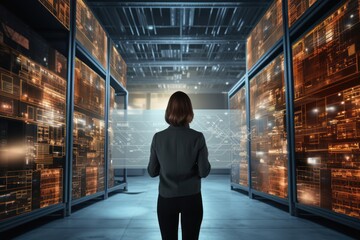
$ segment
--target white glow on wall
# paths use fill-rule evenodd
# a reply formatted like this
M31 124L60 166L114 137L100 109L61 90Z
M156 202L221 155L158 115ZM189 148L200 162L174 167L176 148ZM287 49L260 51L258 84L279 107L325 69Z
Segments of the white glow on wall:
M149 160L150 146L153 136L157 132L167 128L168 124L165 121L165 110L118 110L112 112L112 126L114 137L111 144L112 150L112 165L116 168L146 168ZM240 147L234 138L235 134L239 137L237 133L233 133L230 127L230 118L234 118L233 114L242 114L238 111L228 110L194 110L194 119L190 126L191 128L201 132L204 134L209 152L209 159L213 169L220 168L230 168L231 164L232 149Z

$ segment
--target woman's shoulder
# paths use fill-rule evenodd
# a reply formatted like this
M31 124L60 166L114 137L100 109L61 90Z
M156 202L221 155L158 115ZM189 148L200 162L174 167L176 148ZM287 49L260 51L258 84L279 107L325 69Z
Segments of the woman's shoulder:
M161 130L155 133L154 136L156 136L166 134L166 133L168 129L165 129Z
M192 128L187 128L195 134L202 135L203 133L199 131Z
M165 135L175 131L175 132L179 132L178 131L193 135L202 136L203 136L203 133L194 129L193 129L189 127L177 127L169 126L169 127L163 130L156 132L155 135Z
M203 138L204 137L203 133L197 130L190 128L188 128L188 130L190 133L192 135L197 138Z

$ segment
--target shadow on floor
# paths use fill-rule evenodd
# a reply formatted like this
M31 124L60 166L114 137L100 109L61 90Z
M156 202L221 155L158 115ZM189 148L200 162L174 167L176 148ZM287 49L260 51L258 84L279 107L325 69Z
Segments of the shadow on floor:
M40 227L53 221L59 220L64 218L62 209L60 211L47 215L26 223L20 225L16 227L6 231L0 233L1 235L1 240L8 240L15 238L24 234L30 231ZM98 202L103 200L103 198L99 197L100 198L91 199L87 201L80 204L78 204L72 207L72 212L75 212L82 209L94 204Z
M355 229L337 222L330 220L320 216L315 215L305 211L298 209L298 215L297 217L310 221L322 226L336 231L355 239L360 239L360 230ZM255 196L254 199L276 208L285 212L289 212L289 208L288 206L259 196ZM248 192L244 190L235 188L231 190L235 191L240 193L247 196Z

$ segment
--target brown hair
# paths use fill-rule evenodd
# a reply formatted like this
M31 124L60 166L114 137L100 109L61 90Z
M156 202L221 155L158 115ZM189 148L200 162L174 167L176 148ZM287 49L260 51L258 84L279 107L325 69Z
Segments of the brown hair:
M190 99L186 93L180 91L176 91L170 98L166 109L165 115L165 119L168 124L175 126L185 126L189 124L193 119L194 114L193 111L192 104Z

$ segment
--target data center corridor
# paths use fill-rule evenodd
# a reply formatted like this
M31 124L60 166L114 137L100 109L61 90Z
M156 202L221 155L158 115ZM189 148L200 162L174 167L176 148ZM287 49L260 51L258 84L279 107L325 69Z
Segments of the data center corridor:
M339 229L339 225L332 226L323 224L325 220L312 218L299 218L290 216L288 212L273 206L269 203L251 199L245 194L231 190L229 186L229 175L211 175L203 181L202 191L204 206L204 217L200 236L201 240L269 239L318 239L334 240L356 239L356 233L349 232L346 228ZM15 236L14 229L6 234L12 233L11 238L28 240L49 239L55 240L60 239L88 239L157 240L161 239L156 214L156 206L158 178L152 179L147 176L129 177L129 188L128 193L118 193L104 201L95 201L91 204L74 212L70 217L64 218L46 217L26 225L21 228L28 230ZM181 232L178 237L181 239Z

